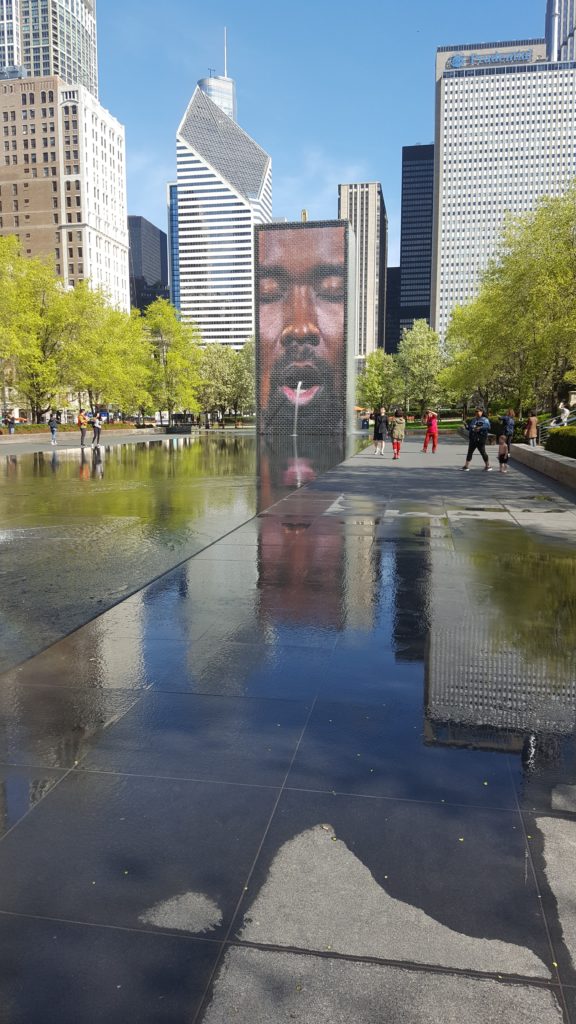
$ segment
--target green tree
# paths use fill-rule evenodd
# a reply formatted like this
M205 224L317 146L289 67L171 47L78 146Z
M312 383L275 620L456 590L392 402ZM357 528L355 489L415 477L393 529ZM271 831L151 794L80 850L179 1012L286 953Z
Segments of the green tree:
M403 388L405 405L412 401L418 402L421 416L428 406L436 404L441 396L440 374L443 367L443 358L437 333L431 329L426 320L415 320L412 328L404 330L397 353L397 366Z
M40 422L57 397L65 392L65 383L62 373L62 356L66 335L68 296L55 276L52 265L37 259L25 260L18 277L17 294L13 318L13 327L16 339L14 361L14 381L18 392L24 396L30 406L34 420Z
M237 420L239 412L253 411L255 407L255 338L250 338L240 351L234 353L233 374L231 384L231 398L230 405Z
M150 393L155 406L161 412L167 409L170 423L175 409L195 412L199 410L198 397L202 381L201 366L200 334L195 326L182 323L174 307L166 299L157 299L148 307L143 315L143 323L152 348L152 368L150 378Z
M503 230L498 255L484 274L478 296L466 306L454 310L447 336L448 367L442 376L444 384L468 398L478 394L486 408L494 399L515 406L520 416L530 402L554 411L568 381L574 380L576 361L576 184L564 196L541 199L534 210L508 219Z
M138 311L128 314L110 307L103 292L90 289L88 282L79 282L73 292L69 293L69 304L67 330L67 341L64 354L65 369L64 374L70 389L77 393L83 405L83 395L88 395L88 403L93 411L104 404L113 406L126 412L152 405L150 390L153 367L151 344Z
M201 361L201 369L202 383L200 391L200 399L203 411L208 412L217 409L220 413L222 420L227 409L233 406L236 397L237 353L228 345L211 343L205 346L202 352Z
M378 349L367 356L364 370L358 375L357 384L357 398L358 404L365 408L375 409L383 405L389 408L398 398L401 387L397 363L397 358L382 349Z

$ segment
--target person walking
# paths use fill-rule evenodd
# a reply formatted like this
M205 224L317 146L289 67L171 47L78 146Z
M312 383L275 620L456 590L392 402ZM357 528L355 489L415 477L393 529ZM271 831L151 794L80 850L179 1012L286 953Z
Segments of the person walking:
M436 412L430 409L428 409L425 417L426 433L422 451L427 454L429 441L432 441L432 453L436 453L438 445L438 416Z
M402 409L396 409L393 417L389 425L390 434L392 441L393 453L393 460L399 460L401 448L405 435L405 421Z
M563 401L560 401L558 408L557 415L552 424L552 426L566 426L571 414L571 410L567 407Z
M488 434L490 427L490 423L482 408L477 408L475 417L468 426L469 438L469 444L465 464L462 468L465 471L469 471L469 465L475 450L478 450L484 462L484 467L485 471L493 471L489 464L489 459L485 449Z
M48 422L49 427L51 436L51 445L54 446L57 444L57 437L58 421L57 416L55 411L51 411Z
M534 410L531 410L524 429L524 436L531 447L537 447L538 427L538 418Z
M512 409L508 409L507 413L501 418L502 431L506 438L508 449L508 454L510 450L515 428L515 411Z
M102 418L99 412L97 410L93 418L92 422L93 432L92 447L95 448L99 446L100 442L101 431L103 422Z
M15 418L12 414L7 418L8 431L9 435L13 435L15 432Z
M88 419L85 411L81 408L78 415L77 424L80 430L81 440L81 448L84 448L86 443L86 436L88 425Z
M374 413L374 431L373 435L374 449L375 454L384 455L385 442L388 429L388 419L386 415L386 410L383 405L379 411Z
M500 466L500 472L504 473L508 472L509 452L509 446L507 434L501 434L498 440L498 459Z

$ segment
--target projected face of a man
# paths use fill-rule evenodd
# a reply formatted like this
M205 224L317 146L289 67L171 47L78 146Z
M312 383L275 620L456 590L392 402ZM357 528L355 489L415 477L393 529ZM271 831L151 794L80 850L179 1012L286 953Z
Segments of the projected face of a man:
M334 403L341 405L344 385L345 273L345 231L339 227L312 227L260 232L257 281L259 304L259 329L261 392L261 404L268 424L281 427L293 423L296 404L300 418L318 419L320 429L325 415L331 407L336 418L342 413L334 411Z

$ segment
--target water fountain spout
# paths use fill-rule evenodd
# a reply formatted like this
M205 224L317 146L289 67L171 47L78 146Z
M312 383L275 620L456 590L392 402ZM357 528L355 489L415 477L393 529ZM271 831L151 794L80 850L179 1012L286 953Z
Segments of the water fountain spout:
M296 391L296 399L294 417L294 430L292 436L295 437L297 436L298 408L299 410L299 400L302 387L302 381L298 381Z

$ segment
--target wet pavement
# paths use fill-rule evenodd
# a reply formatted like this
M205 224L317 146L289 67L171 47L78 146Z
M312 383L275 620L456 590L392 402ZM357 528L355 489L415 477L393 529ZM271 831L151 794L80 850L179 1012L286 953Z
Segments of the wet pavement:
M576 1024L576 658L576 507L572 494L526 470L460 473L464 445L451 442L426 457L408 440L398 465L367 451L320 475L329 458L282 445L259 452L258 514L70 635L1 675L0 1018L4 1024L103 1022L338 1024L344 1022Z

